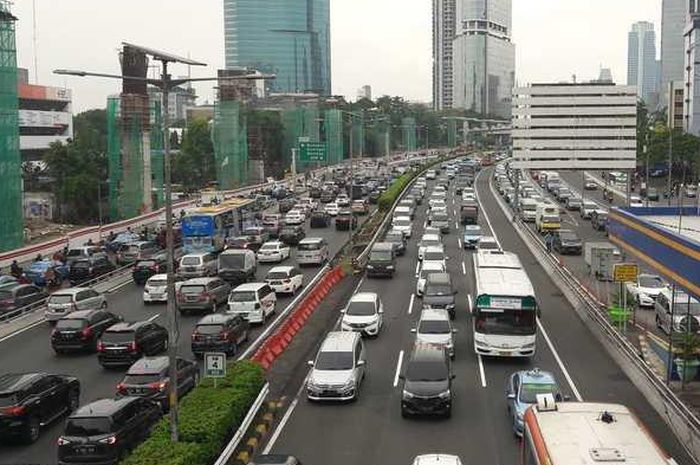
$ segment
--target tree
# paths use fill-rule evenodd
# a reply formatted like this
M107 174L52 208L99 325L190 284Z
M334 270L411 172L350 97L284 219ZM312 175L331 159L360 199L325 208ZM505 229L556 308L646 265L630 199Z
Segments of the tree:
M204 187L208 183L216 179L216 169L214 155L214 149L211 137L211 128L209 122L203 118L196 118L189 122L185 131L182 136L180 152L173 158L173 181L181 184L188 189L195 189Z

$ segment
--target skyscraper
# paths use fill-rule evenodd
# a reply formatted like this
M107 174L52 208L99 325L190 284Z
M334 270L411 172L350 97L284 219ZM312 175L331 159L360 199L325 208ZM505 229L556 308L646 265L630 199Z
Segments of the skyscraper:
M683 129L687 132L700 137L700 45L700 5L700 1L690 0L688 4L688 20L684 30L684 64L683 87L685 91L683 113ZM669 96L671 93L671 89L669 89Z
M511 40L512 16L512 0L456 0L456 35L453 45L453 107L472 110L481 114L505 118L509 118L512 110L511 106L515 72L515 47Z
M456 0L433 0L433 105L436 110L451 108L453 103L453 43L455 36L455 12Z
M263 72L276 74L277 78L268 82L268 86L272 92L290 92L294 93L309 91L327 95L331 94L330 21L330 0L267 0L263 2L259 0L224 0L225 44L225 56L226 68L251 67Z
M653 23L642 21L633 24L631 30L628 35L628 51L627 84L636 86L638 97L645 101L649 105L655 105L658 101L658 85L657 78L658 74L656 56L656 38Z
M676 81L682 81L683 77L684 59L684 47L683 32L685 28L687 16L687 0L663 0L662 5L661 44L661 75L659 91L660 93L660 103L664 106L668 106L669 83Z

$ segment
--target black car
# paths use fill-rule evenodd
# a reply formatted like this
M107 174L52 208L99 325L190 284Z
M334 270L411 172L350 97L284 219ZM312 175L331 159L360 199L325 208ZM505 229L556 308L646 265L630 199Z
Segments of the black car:
M297 225L286 225L281 228L279 235L279 240L289 245L294 245L298 244L301 240L305 238L306 234L303 226Z
M330 203L334 201L336 197L335 192L329 190L325 190L321 193L320 200L323 203Z
M445 417L451 417L452 395L452 381L454 377L449 356L444 349L439 347L418 345L414 350L407 365L405 375L400 376L404 381L401 405L401 411L403 418L412 415L441 415Z
M336 217L335 224L336 230L340 231L343 230L347 231L351 228L356 229L358 224L357 217L349 210L341 210Z
M582 255L582 241L574 231L568 230L558 230L553 232L553 249L560 254Z
M317 199L321 197L322 193L321 189L317 187L313 187L309 189L309 197L313 199Z
M0 315L11 312L36 303L48 297L48 295L45 291L34 285L30 284L17 284L15 285L9 285L0 289Z
M169 356L158 356L156 357L145 357L138 360L130 367L122 381L117 386L117 396L134 396L146 398L158 403L164 411L169 410ZM177 357L177 378L178 382L177 391L179 398L192 390L199 383L199 369L195 362Z
M384 277L393 278L395 270L395 248L393 243L384 242L382 243L377 243L371 248L367 265L367 277Z
M148 259L137 261L132 272L132 278L135 284L139 285L143 285L147 282L149 278L157 274L162 274L167 272L167 258L164 254L160 254Z
M286 198L284 199L279 201L278 206L280 215L281 214L285 214L291 210L296 206L296 200L293 198Z
M68 279L73 287L99 277L115 270L116 266L109 260L106 254L102 253L96 253L89 257L73 261L70 266Z
M370 192L368 196L368 200L370 204L377 204L381 196L382 192L378 190L374 190Z
M19 374L0 374L0 440L10 442L17 439L27 443L33 443L38 439L41 427L49 424L64 415L69 415L79 407L80 383L76 377L41 373L23 373Z
M145 321L137 322L123 322L113 325L104 332L97 346L98 354L98 362L104 367L127 366L144 356L151 356L159 354L167 350L169 340L168 331L163 327L153 322Z
M395 255L400 256L405 255L406 251L406 246L407 242L404 234L400 231L389 231L386 235L384 239L385 242L393 244L395 249Z
M329 214L323 211L315 211L311 214L310 225L311 228L325 228L330 227L331 223L331 218Z
M249 338L249 325L247 320L243 319L240 315L220 314L211 314L199 320L193 331L191 338L191 349L194 355L200 357L207 352L222 352L232 355L237 353L238 349Z
M56 354L60 354L72 351L96 351L98 348L98 342L104 331L108 328L122 320L122 317L101 309L97 310L86 310L73 312L58 320L51 335L51 345Z
M58 438L58 464L63 465L76 463L83 465L88 464L115 465L131 451L149 436L154 426L161 419L162 411L158 404L147 399L129 396L113 399L103 399L95 401L80 408L67 419L64 434Z

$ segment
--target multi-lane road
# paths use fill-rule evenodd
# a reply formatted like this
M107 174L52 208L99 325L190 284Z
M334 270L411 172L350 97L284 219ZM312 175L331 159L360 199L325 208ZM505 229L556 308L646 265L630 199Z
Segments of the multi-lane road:
M461 248L461 227L457 227L459 199L452 194L448 209L453 223L452 232L443 237L448 257L448 269L458 290L456 350L453 412L451 419L403 419L400 410L402 384L399 377L414 344L414 336L410 331L418 321L421 309L421 299L414 297L417 265L417 244L427 217L427 201L418 209L406 256L399 258L395 277L390 280L362 279L357 290L378 292L385 306L385 326L378 338L366 340L368 374L357 402L344 404L325 403L319 404L306 401L303 390L298 391L294 409L285 416L267 449L272 452L294 454L304 463L346 465L365 463L390 465L409 464L417 454L440 452L459 455L466 464L496 464L513 465L519 462L519 443L514 437L506 410L505 387L508 376L514 371L536 367L553 372L565 394L576 400L624 403L636 411L662 445L680 464L693 463L670 430L600 345L521 240L500 208L489 185L492 172L489 168L478 176L476 184L481 206L480 223L485 230L491 230L504 248L519 255L536 291L542 314L539 324L537 351L531 360L481 359L475 355L468 306L474 291L472 253Z

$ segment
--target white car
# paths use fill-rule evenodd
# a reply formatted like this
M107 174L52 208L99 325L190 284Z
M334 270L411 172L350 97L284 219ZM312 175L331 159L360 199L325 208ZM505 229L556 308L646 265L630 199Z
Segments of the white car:
M406 238L410 238L412 235L413 224L409 216L400 216L398 217L394 217L392 223L392 229L402 232Z
M440 234L423 234L423 235L417 245L418 247L418 256L419 260L423 260L423 254L426 248L430 246L443 246Z
M343 331L356 331L368 336L377 336L383 327L383 319L384 307L378 294L373 292L360 292L352 296L347 306L343 311L343 317L341 323L341 327Z
M445 254L444 245L438 246L432 246L426 247L423 253L423 262L424 264L429 261L436 262L440 262L446 269L446 262L447 258Z
M305 217L304 213L300 210L293 209L288 212L285 216L284 222L288 225L301 225L305 222Z
M627 283L626 286L627 291L639 307L653 308L657 297L668 286L659 275L645 274L639 274L636 283Z
M429 201L429 207L430 211L432 211L437 208L438 209L446 209L447 205L444 199L440 199L432 198Z
M297 290L303 287L303 282L304 276L296 267L290 266L280 266L270 269L265 278L265 282L277 293L282 293L295 294Z
M329 215L333 217L337 216L340 210L340 209L337 203L329 203L324 207L324 211Z
M336 198L336 202L339 207L349 207L351 203L351 202L350 198L346 195L345 194L341 194Z
M455 354L453 334L457 332L453 329L448 311L443 309L434 309L424 308L421 313L418 325L410 331L416 334L416 343L433 345L443 347L454 360Z
M423 455L416 456L413 462L413 465L462 465L462 462L459 457L455 455L441 454L425 454Z
M629 197L631 207L643 207L644 205L641 199L638 195L632 194L634 195L630 195L630 199Z
M277 263L281 262L290 257L291 250L289 246L279 241L270 241L263 244L257 253L257 261L260 263L268 263L270 262Z
M167 302L167 274L157 274L150 277L145 284L143 292L143 303L160 302Z
M432 180L436 179L437 175L435 170L428 170L426 174L426 179L431 180Z
M422 297L424 293L427 280L427 276L432 273L445 273L446 269L443 261L423 261L416 285L416 294L418 297Z

